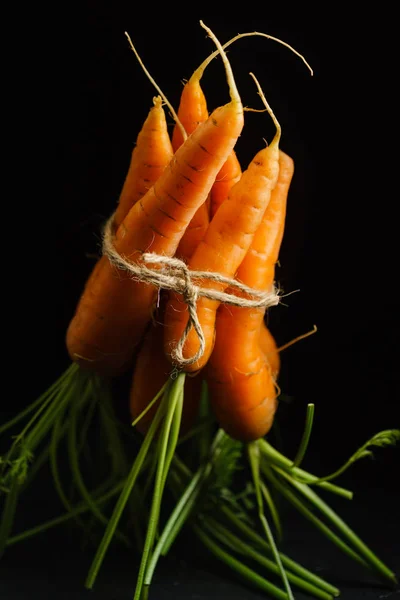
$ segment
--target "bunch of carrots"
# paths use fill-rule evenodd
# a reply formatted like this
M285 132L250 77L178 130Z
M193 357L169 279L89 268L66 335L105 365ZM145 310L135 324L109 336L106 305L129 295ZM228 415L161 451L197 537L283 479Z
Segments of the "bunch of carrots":
M204 271L237 281L257 291L273 289L275 267L283 234L288 192L294 169L293 160L279 149L281 129L257 82L259 93L276 126L276 134L271 143L259 151L243 174L234 148L244 126L244 111L230 65L223 54L232 101L209 114L200 81L205 65L196 70L184 87L171 140L169 134L161 97L156 98L137 140L130 166L112 222L114 249L129 261L141 264L145 252L184 260L190 271ZM189 311L182 293L162 292L146 282L135 280L129 272L118 270L105 254L98 262L87 283L67 332L67 347L73 361L102 375L117 376L134 365L130 403L133 419L140 415L176 367L188 374L185 384L187 398L183 408L183 428L188 429L196 418L202 375L207 382L213 409L221 426L233 437L245 441L263 437L271 427L277 404L276 380L279 372L279 356L275 342L264 321L265 308L232 307L203 295L197 299L196 312L204 338L204 348L198 360L199 336L193 327L187 331L180 361L176 359L175 348L188 327ZM201 287L229 293L228 282L204 279ZM142 431L146 431L157 407L156 403L137 424Z
M106 527L85 585L92 587L113 535L124 537L117 527L124 509L134 490L138 493L138 477L147 471L155 481L134 600L145 599L159 555L165 554L185 522L191 517L193 530L213 553L254 584L276 598L293 598L290 582L320 599L331 600L340 591L279 553L264 514L263 501L267 502L277 533L281 525L266 482L307 515L308 510L288 488L287 480L330 518L334 515L308 487L315 484L345 496L349 493L329 482L366 452L368 445L392 445L400 436L397 430L376 435L334 475L320 479L300 469L311 429L312 406L298 456L292 462L268 444L265 438L274 421L279 395L280 350L265 323L266 304L250 302L266 292L276 304L275 269L284 232L288 194L294 171L294 160L280 149L281 128L255 76L251 74L265 110L277 130L271 142L260 149L243 172L234 148L245 126L244 109L224 47L247 35L267 35L262 33L240 34L222 46L211 30L200 22L217 47L184 84L177 113L147 71L128 35L133 52L158 91L137 139L118 204L104 231L104 252L90 274L67 331L66 344L72 364L60 379L22 414L0 428L0 434L37 409L0 464L1 488L7 495L0 524L0 552L19 537L9 538L20 485L25 481L29 462L50 431L51 439L42 456L49 456L57 489L70 518L76 518L86 509L72 507L62 490L56 465L56 447L68 429L71 463L81 495L96 518ZM104 395L109 379L131 372L130 407L133 423L144 439L132 467L119 474L118 484L105 494L91 495L82 478L75 453L78 410L90 412L92 403ZM252 532L243 520L238 519L225 502L230 484L227 479L243 450L247 450L258 512L267 540ZM209 113L200 81L207 66L217 56L222 57L231 100ZM342 531L356 551L332 533L331 539L353 558L373 565L380 575L393 582L394 574L343 524ZM267 581L218 546L218 540L243 552L282 578L284 590ZM178 444L189 437L198 439L199 469L194 474L176 452ZM177 505L157 540L163 491L167 485L177 497ZM155 285L152 276L172 277L178 272L184 287ZM121 491L110 518L103 513L99 505ZM213 437L202 425L202 417L211 414L218 433ZM247 545L221 524L225 519L248 537ZM105 421L111 446L118 448L118 436ZM169 134L164 105L175 119L173 133ZM207 502L216 504L218 523L207 512ZM262 547L275 561L262 557L250 544ZM209 498L202 508L196 508L199 498ZM115 463L123 464L120 448ZM335 515L335 525L340 528L342 522Z

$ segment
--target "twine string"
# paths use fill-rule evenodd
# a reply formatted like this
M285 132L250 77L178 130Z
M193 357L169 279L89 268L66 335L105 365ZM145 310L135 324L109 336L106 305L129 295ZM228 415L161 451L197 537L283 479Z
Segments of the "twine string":
M170 257L149 252L141 253L138 260L133 261L117 252L113 242L113 216L105 224L103 236L102 251L114 266L121 270L128 272L133 280L153 285L159 289L170 290L182 295L184 303L188 306L188 320L184 331L171 354L172 361L183 367L193 364L199 360L205 351L205 337L197 313L197 303L200 296L222 303L245 308L268 308L279 304L279 296L275 287L266 291L255 290L232 278L226 277L216 272L190 270L185 262L175 257ZM199 348L192 357L184 358L183 351L186 340L193 327L199 340ZM206 280L221 284L226 288L230 288L228 292L210 288L201 287L201 282ZM239 292L247 297L235 295Z

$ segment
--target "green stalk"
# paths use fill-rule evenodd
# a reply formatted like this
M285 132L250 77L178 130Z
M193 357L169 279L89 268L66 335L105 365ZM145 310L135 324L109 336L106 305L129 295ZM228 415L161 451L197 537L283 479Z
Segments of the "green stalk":
M2 474L8 465L15 463L6 473L4 480L6 482L8 478L13 478L16 476L20 479L19 483L22 483L21 479L25 479L27 472L28 464L33 457L33 453L42 438L41 432L44 427L46 428L45 432L49 430L53 424L59 413L63 410L65 403L62 399L63 395L63 389L59 389L55 395L50 395L42 404L22 430L22 432L16 436L12 445L6 456L2 472ZM75 381L71 374L63 382L67 381L67 398L71 397L71 391L75 386ZM17 459L12 458L17 450L19 454ZM35 424L41 415L40 420ZM68 387L72 380L72 385ZM71 371L72 374L77 371ZM28 433L32 427L34 428Z
M71 364L61 376L38 398L22 411L9 421L4 424L0 427L0 435L21 421L32 412L50 396L56 391L59 386L77 370L77 364ZM39 417L40 412L38 412Z
M264 467L263 472L270 480L273 485L278 489L283 496L293 504L298 511L302 514L330 540L351 558L359 563L364 567L368 567L367 562L340 538L310 510L306 506L301 499L292 492L289 487L279 480L268 467Z
M129 470L128 462L117 427L111 399L108 393L103 402L99 402L101 424L107 438L108 450L111 457L111 468L113 476L117 477L121 476L125 478ZM143 546L143 538L141 524L136 517L137 509L143 516L145 513L145 508L142 501L141 494L138 489L137 481L128 500L128 503L135 542L138 552L140 552Z
M266 552L273 556L272 550L268 543L251 527L238 518L234 512L226 504L220 503L216 507L217 514L226 519L252 542L256 544ZM280 558L283 565L294 573L330 594L334 596L339 596L339 590L335 587L285 555L280 552ZM191 471L187 467L176 455L174 458L174 468L170 475L176 475L177 479L177 485L182 487L181 477L190 482L192 475ZM177 474L176 469L180 471L180 475Z
M282 528L278 510L271 494L268 488L265 484L265 482L260 482L261 490L264 499L269 509L271 516L273 522L279 539L280 541L282 538Z
M93 386L91 381L89 381L88 384L89 391L88 396L92 395L84 420L80 428L80 432L78 444L77 451L79 457L83 452L88 462L90 462L90 453L84 451L87 450L87 438L90 427L93 421L95 412L98 405L98 398L95 397Z
M293 462L293 467L299 467L304 458L308 447L313 424L314 416L314 412L315 404L308 404L307 407L306 420L304 429L301 441L295 458Z
M209 450L210 456L209 460L200 467L194 475L190 474L188 486L185 490L179 480L177 486L181 486L184 490L179 501L170 517L171 523L167 523L168 528L163 541L158 550L165 557L169 550L193 509L212 471L214 455L224 437L222 430L219 430L215 437ZM175 465L181 464L176 454L173 458ZM174 472L170 473L173 477Z
M179 393L173 413L172 421L169 436L165 460L163 477L162 482L162 490L164 490L166 481L178 442L180 428L183 408L184 392L184 381L179 391Z
M282 563L280 557L273 535L263 509L263 502L260 481L260 450L257 440L256 442L252 442L247 445L249 460L253 478L258 509L258 515L267 537L268 542L272 549L274 557L276 563L285 589L289 600L294 600L293 594L290 585L286 572Z
M180 373L171 385L169 392L166 396L167 400L166 413L165 418L160 436L160 447L158 457L158 462L153 494L152 503L142 557L135 589L134 600L139 600L142 594L143 584L149 556L153 546L158 522L163 489L163 483L166 477L164 468L170 451L168 447L172 422L177 405L182 402L182 394L185 378L185 373Z
M337 597L339 594L339 590L324 580L293 560L288 557L284 554L280 552L280 557L283 565L289 570L330 594ZM262 537L242 521L226 506L220 506L219 511L232 524L240 531L251 541L256 544L265 551L272 555L272 549L263 537Z
M199 455L199 459L200 463L205 459L208 453L209 449L211 445L212 431L212 425L210 422L210 425L206 425L205 429L203 430L202 435L199 439L198 447ZM210 410L208 388L207 384L205 380L202 381L200 401L199 418L202 419L209 420L210 416Z
M27 436L24 443L25 447L33 452L53 425L58 416L64 411L66 407L71 401L76 393L81 389L83 381L88 375L85 372L83 376L80 371L73 370L73 374L78 373L76 378L71 377L68 381L67 394L63 388L54 400L50 405L40 420Z
M142 419L157 401L166 391L170 383L168 379L166 382L151 401L149 403L146 407L136 418L132 423L132 427L136 426L138 422Z
M288 595L281 589L276 586L242 563L230 554L221 548L215 541L202 531L200 527L194 524L193 530L205 546L220 560L235 571L235 573L240 575L247 580L253 585L266 592L279 600L288 600Z
M272 464L290 473L292 477L302 481L311 485L317 485L321 488L351 500L354 494L350 491L330 483L331 482L323 482L319 483L319 478L297 467L293 467L293 462L279 452L264 439L258 440L261 452L266 460L268 465Z
M78 445L76 432L77 418L77 412L80 408L76 401L71 408L70 415L70 426L68 432L68 452L70 465L74 483L75 483L78 491L92 513L100 523L107 526L108 522L108 518L100 511L96 503L93 499L85 484L80 470L77 449ZM117 538L124 543L128 547L132 546L129 539L119 531L115 532ZM90 386L85 391L82 399L79 397L79 402L84 402L90 390Z
M205 473L204 469L200 469L193 477L187 487L181 495L179 500L169 518L161 535L153 556L152 562L157 560L159 553L166 556L175 539L192 512L200 495L205 477Z
M54 518L46 522L24 531L8 539L7 543L7 547L36 535L56 526L60 525L78 516L83 513L87 512L89 508L86 503L83 502L69 512ZM122 488L125 482L121 482L95 501L99 505L103 504L118 493Z
M12 529L18 498L19 484L17 479L12 479L11 487L6 497L2 513L0 525L0 558L2 557L6 546L7 540Z
M379 574L396 585L397 581L396 576L370 549L332 509L310 488L306 484L293 480L285 473L279 470L280 474L284 477L313 504L317 508L322 512L324 516L334 524L337 528L349 541L365 559Z
M327 476L321 477L318 479L318 483L329 481L335 479L341 475L357 461L367 456L372 457L373 453L369 448L373 446L378 447L382 447L394 445L400 440L400 430L392 429L394 430L385 430L377 433L360 447L341 467L331 474Z
M42 449L40 454L36 457L29 470L26 480L24 481L23 488L25 489L29 487L38 472L43 466L49 458L50 450L50 443ZM57 444L63 438L67 430L68 423L63 423L63 425L59 428L57 433L58 437Z
M245 555L249 558L254 560L271 572L279 576L280 570L276 563L266 557L231 532L225 527L211 517L207 516L203 521L205 528L223 543L225 543L233 551ZM334 596L322 590L318 587L299 577L292 573L287 573L288 580L299 588L322 600L333 600Z
M57 453L59 443L61 439L61 425L66 409L64 409L58 416L54 424L51 438L49 448L50 469L55 489L65 510L69 513L73 513L73 508L63 488L59 471ZM77 515L75 518L76 523L85 531L85 524ZM68 425L67 421L64 426ZM65 431L66 427L64 427Z
M146 572L145 585L150 585L158 561L161 554L165 556L168 552L176 537L189 517L202 490L203 485L209 471L206 464L194 474L186 488L180 495L179 500L169 518L161 534L153 553ZM172 477L175 474L171 473Z
M154 417L137 455L115 507L91 565L85 584L90 590L93 586L104 558L109 546L133 487L140 472L156 432L160 424L165 412L165 404L164 400L168 397L168 388L164 397Z

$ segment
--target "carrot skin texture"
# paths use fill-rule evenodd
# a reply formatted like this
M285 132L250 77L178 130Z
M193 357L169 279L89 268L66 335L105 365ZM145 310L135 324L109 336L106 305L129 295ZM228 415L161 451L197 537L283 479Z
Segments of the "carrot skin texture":
M119 254L140 264L143 252L152 252L172 257L190 221L198 208L205 202L217 174L234 146L243 126L243 112L237 102L232 102L215 110L206 122L199 127L176 152L168 166L154 185L131 209L115 233L114 247ZM151 317L151 310L157 291L154 286L134 281L126 272L115 267L104 255L98 262L88 280L68 329L66 343L71 359L83 367L108 376L118 375L129 368L136 348L142 337Z
M161 324L153 325L146 334L144 341L139 351L134 370L130 392L130 409L132 420L136 419L148 405L168 379L171 373L171 365L165 356L163 350L163 328ZM180 431L180 435L184 435L193 425L198 414L201 389L201 377L186 377L184 387L184 401ZM161 397L148 411L135 426L142 434L146 433L152 421L160 403Z
M277 380L279 375L281 364L280 356L277 345L275 339L263 320L260 331L259 340L259 344L261 351L265 356L269 364L273 378Z
M186 132L189 135L202 123L206 121L209 115L207 107L207 103L198 78L191 78L184 86L181 94L180 103L178 110L178 117ZM176 124L173 129L172 140L172 145L174 152L181 146L184 141L181 130Z
M198 78L192 77L184 86L181 96L180 103L178 110L178 117L187 134L191 135L199 125L207 120L208 114L207 103ZM209 212L206 200L197 210L187 228L179 244L176 254L177 257L186 260L190 258L200 241L204 236L209 224ZM178 149L184 141L181 130L176 124L172 136L172 145L174 152Z
M204 237L189 262L189 267L193 270L206 270L216 272L227 277L233 277L248 251L271 197L271 192L277 181L279 169L279 153L278 144L273 143L259 152L242 175L238 183L232 188L228 199L222 204L212 220ZM166 309L164 349L169 356L184 332L188 318L188 311L180 295L172 293ZM200 297L197 302L197 315L205 337L206 347L203 356L194 363L185 367L186 372L195 372L204 367L210 356L214 339L216 313L219 302ZM184 348L184 358L193 357L199 349L199 339L192 328L187 337ZM221 291L226 290L226 284L204 281L201 286L212 287Z
M264 309L254 309L232 306L221 305L217 313L216 326L216 341L207 368L207 380L209 387L211 404L220 426L231 436L244 441L255 440L265 435L271 427L277 406L275 380L279 372L279 357L274 340L264 324ZM283 235L288 191L294 170L293 160L280 150L279 157L279 177L271 196L270 202L248 252L237 271L237 279L256 290L268 290L274 284L275 268Z
M117 207L114 216L114 227L117 228L123 221L132 206L143 197L154 184L168 165L173 155L173 150L169 135L161 98L157 97L153 101L154 105L151 109L136 140L136 144L132 152L129 168L120 195Z
M218 174L215 182L211 190L210 199L210 216L213 217L221 204L228 198L230 190L240 179L242 173L240 164L235 152L236 151L232 151L227 160Z
M276 389L270 368L266 358L259 348L259 322L258 314L247 320L247 324L240 323L231 334L228 340L221 338L222 332L229 328L232 321L225 311L218 319L217 325L216 342L210 359L205 370L212 408L218 422L228 435L241 441L248 442L262 437L271 427L277 406Z

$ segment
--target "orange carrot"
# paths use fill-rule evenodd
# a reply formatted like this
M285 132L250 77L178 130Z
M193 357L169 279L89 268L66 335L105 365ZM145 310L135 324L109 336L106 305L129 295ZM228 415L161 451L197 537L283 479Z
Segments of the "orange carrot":
M210 216L213 217L221 204L228 198L231 188L240 180L241 174L241 167L235 152L233 150L220 171L212 188L210 196Z
M265 309L254 309L232 306L221 305L218 311L216 323L216 342L207 367L207 378L212 406L218 421L225 431L233 437L246 441L256 439L266 434L271 427L277 404L275 384L275 378L279 370L279 356L272 336L266 337L267 328L262 329ZM273 285L277 260L283 234L286 211L287 196L294 169L292 159L280 150L279 163L279 178L271 196L271 199L251 246L237 273L237 279L255 290L268 290ZM260 340L263 335L264 352Z
M141 264L143 252L151 252L168 256L173 256L188 225L197 210L206 200L216 176L232 150L243 127L243 108L228 60L223 55L231 99L229 103L216 109L207 120L186 141L177 151L156 183L131 209L115 233L114 246L116 252L133 262ZM131 363L136 346L143 336L151 315L151 308L157 292L154 286L134 281L127 272L117 268L111 263L107 256L103 256L97 264L87 283L67 332L67 347L71 358L83 367L94 370L102 374L115 375L127 369ZM209 29L204 26L219 48L223 51L218 41Z
M280 370L281 363L279 350L274 337L264 321L263 321L261 325L259 336L259 344L261 351L265 356L269 364L273 378L277 381Z
M280 126L262 94L261 88L258 89L276 125L276 134L270 145L259 151L237 184L232 188L228 199L222 204L212 220L204 238L200 243L189 262L190 270L212 271L229 278L234 277L251 244L271 197L271 192L277 182L279 167L279 150ZM219 305L218 301L200 297L197 302L197 314L205 339L205 350L202 356L193 362L200 349L199 339L193 328L188 332L183 349L184 362L182 366L186 372L194 372L202 368L207 362L211 353L214 341L216 312ZM173 293L166 308L164 350L174 363L174 353L188 323L188 310L179 294ZM205 287L212 287L221 291L226 290L226 284L206 281L201 283Z
M202 123L206 121L209 115L208 112L206 99L200 85L200 81L198 77L192 76L185 84L183 88L180 100L180 104L178 110L178 117L188 136ZM184 141L181 128L175 124L172 136L172 145L174 152L181 146Z
M173 151L168 132L165 115L162 105L162 100L160 96L153 98L154 105L150 111L137 138L132 154L129 169L120 195L118 205L114 217L114 227L117 228L122 222L133 205L143 197L159 177L169 163L173 155Z
M177 114L181 124L188 135L192 134L199 125L207 120L208 116L207 103L203 92L200 86L199 78L192 76L185 84L181 94L180 103ZM199 207L184 234L179 245L176 253L177 257L188 259L193 253L199 242L204 236L209 223L209 213L206 201ZM182 133L182 128L175 124L172 137L172 145L174 152L180 147L184 140Z
M226 200L233 185L239 181L241 174L241 166L233 150L217 177L214 185L211 191L210 206L210 217L213 217L221 203ZM291 46L282 40L273 36L260 32L247 32L238 34L223 45L224 49L242 38L256 36L260 36L281 44L287 48L302 60L312 75L314 72L304 57ZM219 56L216 50L203 62L193 75L192 79L200 80L205 69L216 56Z
M140 349L135 364L130 392L130 411L133 420L137 418L146 408L162 387L167 381L171 373L171 365L163 351L163 324L152 325L146 334L143 344ZM184 403L183 407L180 434L184 435L193 425L198 414L201 388L201 377L186 377L184 387ZM135 426L142 434L146 434L161 400L161 397L145 414Z

